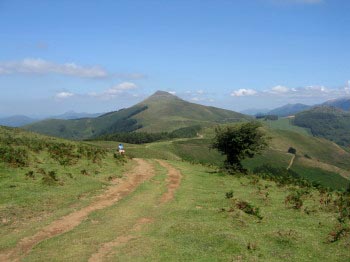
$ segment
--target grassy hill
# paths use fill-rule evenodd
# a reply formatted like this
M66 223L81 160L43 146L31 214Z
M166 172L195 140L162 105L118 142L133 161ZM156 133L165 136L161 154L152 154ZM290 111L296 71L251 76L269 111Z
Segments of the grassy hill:
M310 110L305 111L300 113L296 115L294 120L294 124L299 126L309 128L313 135L326 138L337 143L338 144L344 146L350 145L350 113L333 107L323 106L319 107L316 107Z
M104 245L113 247L106 257L106 261L174 261L190 259L194 261L280 261L286 259L293 261L331 261L348 261L350 244L348 236L349 219L345 217L343 222L338 222L340 208L346 196L291 184L278 182L252 174L245 176L230 176L218 171L216 167L224 159L219 153L208 148L213 134L213 128L202 129L200 138L178 139L140 145L126 145L127 155L147 159L142 161L151 167L148 171L143 168L139 169L139 176L149 172L154 172L133 191L129 185L120 193L101 198L113 188L123 184L134 171L138 162L114 157L117 142L102 141L76 142L50 137L13 128L0 127L0 235L0 259L11 250L23 255L25 261L39 261L43 258L52 261L86 261L99 251ZM266 126L265 130L271 138L271 146L263 155L244 164L252 170L257 166L268 163L285 169L292 156L286 152L289 146L297 148L297 157L292 169L300 174L306 170L310 180L319 180L321 176L326 176L323 181L339 189L337 172L326 171L328 167L349 169L349 153L330 141L289 130L273 129ZM52 224L63 225L64 218L81 219L70 214L80 214L80 209L87 213L80 221L61 233L55 227L54 236L36 242L34 236L47 235L46 227ZM177 184L173 182L174 177L155 159L167 159L167 164L181 172L181 181ZM15 247L24 246L25 241L35 241L35 245L26 252ZM164 204L162 196L171 190L175 197ZM112 205L104 206L106 200L118 201ZM347 185L349 180L343 178L342 185ZM97 207L95 201L102 201Z
M297 150L295 161L290 170L295 172L302 177L314 182L318 182L324 186L336 189L344 189L347 185L350 178L350 153L331 141L321 138L311 136L304 128L294 126L291 122L284 119L276 121L262 121L267 136L270 137L269 147L263 154L244 161L244 166L252 172L257 168L264 165L269 165L276 168L281 168L285 170L289 165L293 155L288 153L289 146ZM180 160L207 165L221 166L225 158L216 151L209 148L214 136L214 129L210 127L200 130L200 137L187 139L177 139L140 145L130 144L125 144L128 155L141 158L154 158L170 160ZM110 149L117 148L118 141L96 141L91 143Z
M122 176L123 164L115 159L112 153L103 148L80 142L73 142L61 139L49 137L9 127L0 127L0 210L1 236L8 246L12 243L11 238L6 238L18 227L26 226L32 230L41 225L41 221L37 217L57 216L71 211L78 198L82 200L76 207L83 205L86 197L94 195L109 184L111 179Z
M180 128L197 125L207 126L219 123L234 122L250 119L249 117L232 111L190 103L166 92L158 91L147 99L129 108L105 114L96 118L87 118L71 120L62 120L54 119L46 120L26 126L23 128L33 131L44 134L70 139L84 139L120 132L144 131L151 132L160 132L173 131Z
M51 261L87 261L101 250L107 249L106 261L229 261L317 261L348 261L350 257L348 250L350 243L345 231L337 235L348 224L348 220L342 224L337 221L339 196L335 193L324 193L311 188L303 188L293 185L284 185L254 176L228 176L211 168L174 160L166 162L181 172L181 180L178 188L170 187L168 171L155 160L149 159L148 163L154 167L154 176L140 185L121 200L113 205L93 211L84 218L81 223L64 233L55 233L55 237L48 238L34 246L24 257L24 261L39 261L43 259ZM24 170L7 171L1 178L1 199L0 256L19 245L23 239L27 240L55 221L62 221L62 217L81 210L87 210L97 195L109 190L101 185L107 185L107 174L113 172L121 176L121 166L115 166L116 170L106 169L99 174L83 175L73 172L74 179L64 177L63 169L58 178L65 183L53 185L43 184L39 178L33 179L23 177ZM161 199L169 187L174 189L174 199L162 204ZM129 170L135 164L132 160L124 169ZM298 203L288 199L299 194Z

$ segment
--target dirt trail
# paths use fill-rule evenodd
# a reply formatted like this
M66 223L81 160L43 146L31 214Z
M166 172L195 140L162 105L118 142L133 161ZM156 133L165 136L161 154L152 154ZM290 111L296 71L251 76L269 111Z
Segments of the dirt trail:
M129 232L129 234L120 235L113 241L102 244L98 251L91 256L88 262L99 262L104 260L104 258L108 257L113 255L113 249L123 244L125 244L131 240L137 238L130 234L141 230L143 225L146 224L152 223L155 221L150 218L140 218L136 223ZM173 199L174 198L174 194L176 190L180 185L182 176L180 171L179 171L169 164L161 160L157 160L160 164L167 169L167 191L162 196L159 203L163 204Z
M288 167L287 168L288 171L292 166L294 162L296 156L294 153Z
M53 222L49 225L45 227L34 235L20 240L16 247L6 253L0 254L0 261L18 261L29 253L33 247L42 241L69 231L77 226L92 212L108 207L112 205L133 191L134 191L137 186L154 175L154 170L152 165L142 159L134 159L137 161L137 165L130 173L126 174L126 179L111 187L98 197L89 205L79 210L69 214Z
M168 170L168 177L167 181L168 183L167 188L167 192L165 192L161 198L161 203L165 203L173 199L174 198L174 194L176 190L180 185L182 176L180 171L179 171L169 164L161 160L158 160L159 163Z
M112 252L113 248L126 243L135 238L134 236L130 235L121 235L114 240L110 242L105 243L99 248L98 252L94 254L89 258L88 262L98 262L103 260L103 258L107 257L113 254ZM149 218L140 218L136 223L130 231L130 233L140 231L142 227L144 224L148 224L153 222L153 219Z

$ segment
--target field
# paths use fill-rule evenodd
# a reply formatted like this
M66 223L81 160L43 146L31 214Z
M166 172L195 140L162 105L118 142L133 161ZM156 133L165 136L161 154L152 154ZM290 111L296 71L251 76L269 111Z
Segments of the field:
M140 145L126 144L127 158L115 154L118 143L107 141L73 142L9 128L0 128L0 148L4 153L0 165L0 223L0 261L180 261L348 261L350 243L347 217L340 223L340 193L323 191L291 184L282 184L253 175L226 175L217 169L225 158L209 147L213 134L213 129L204 129L198 138L170 140ZM268 130L272 146L262 155L245 162L245 166L251 170L268 162L285 170L293 156L287 153L288 146L295 146L298 150L292 170L313 181L318 180L334 188L344 188L349 181L334 171L346 170L326 163L337 160L342 167L346 167L347 162L342 160L347 153L329 142L310 137L311 144L304 144L304 136L287 130ZM306 167L313 164L316 157L324 161L321 169ZM313 148L312 143L324 145L327 149ZM325 154L326 149L332 150L334 155ZM306 153L312 155L311 159L304 157Z
M43 259L53 261L102 261L113 261L117 260L126 261L277 261L285 260L296 261L348 261L350 257L348 250L350 246L350 238L343 238L333 243L329 242L329 233L333 231L336 225L337 211L330 205L324 205L319 202L324 196L314 189L305 197L302 209L295 209L284 204L286 196L298 189L292 186L279 187L273 182L263 180L223 175L210 168L171 160L168 165L150 159L148 163L154 167L154 175L125 197L111 206L90 213L76 226L63 234L56 234L54 238L49 237L38 243L23 257L23 261L39 261ZM42 219L40 224L19 234L12 230L8 230L6 238L1 240L1 250L8 250L18 244L20 239L31 235L55 219L57 215L50 214ZM182 173L177 186L173 188L173 196L162 202L164 194L169 191L169 179L166 172L169 167L174 167ZM237 207L238 201L246 201L255 207L259 207L262 218L244 212ZM91 197L87 195L87 199L81 206L89 205ZM232 190L232 196L225 196Z

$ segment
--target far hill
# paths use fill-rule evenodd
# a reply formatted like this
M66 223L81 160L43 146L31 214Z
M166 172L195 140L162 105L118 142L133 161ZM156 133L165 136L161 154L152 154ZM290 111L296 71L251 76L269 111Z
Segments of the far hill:
M340 145L346 146L350 145L350 113L334 107L324 106L320 106L311 109L300 113L296 115L294 120L294 124L299 126L309 128L313 135L323 137L335 142Z
M50 117L50 118L55 119L59 119L68 120L72 119L87 118L94 118L102 115L104 113L89 113L81 112L81 113L73 111L69 111L64 113L63 114Z
M5 118L0 118L0 125L4 126L15 127L19 127L21 126L30 124L39 120L35 119L22 115L13 115L15 116L3 117Z
M271 110L266 108L262 109L255 108L251 108L249 109L248 109L240 111L240 113L253 116L260 115L264 115L269 114L267 113Z
M108 113L95 118L87 118L72 120L66 120L50 119L38 122L24 127L25 129L44 134L71 139L86 139L108 134L120 132L145 131L148 132L168 132L185 127L197 125L204 126L209 126L220 123L234 122L251 119L247 116L233 111L191 103L183 100L169 93L161 91L157 92L145 100L129 108Z
M327 101L321 105L329 106L332 106L343 110L348 111L350 110L350 97L342 97L344 98L340 98Z
M305 110L309 109L311 106L303 104L298 103L296 104L288 104L281 107L276 108L268 112L269 115L276 115L282 117L290 116Z

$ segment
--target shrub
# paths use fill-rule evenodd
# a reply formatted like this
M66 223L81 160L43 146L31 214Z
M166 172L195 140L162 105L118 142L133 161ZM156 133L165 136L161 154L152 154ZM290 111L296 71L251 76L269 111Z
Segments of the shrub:
M289 147L288 152L288 153L295 154L296 154L296 149L292 147Z
M310 191L306 190L297 190L286 196L285 201L285 205L290 205L295 209L299 209L303 206L303 202L302 198L305 194L306 195L310 194Z
M263 218L260 214L260 209L251 204L246 201L241 200L236 203L236 207L238 208L247 214L255 216L261 220Z
M14 167L23 167L28 165L28 161L29 157L28 156L28 152L25 148L8 146L9 145L3 145L1 146L0 147L0 160Z
M57 179L56 172L54 171L50 171L47 173L45 173L42 179L43 184L50 185L52 185L56 183L57 181L58 183L58 177Z
M27 171L29 172L25 173L26 178L35 179L34 171Z
M229 199L233 198L233 191L232 190L228 192L227 191L225 195L227 199Z

